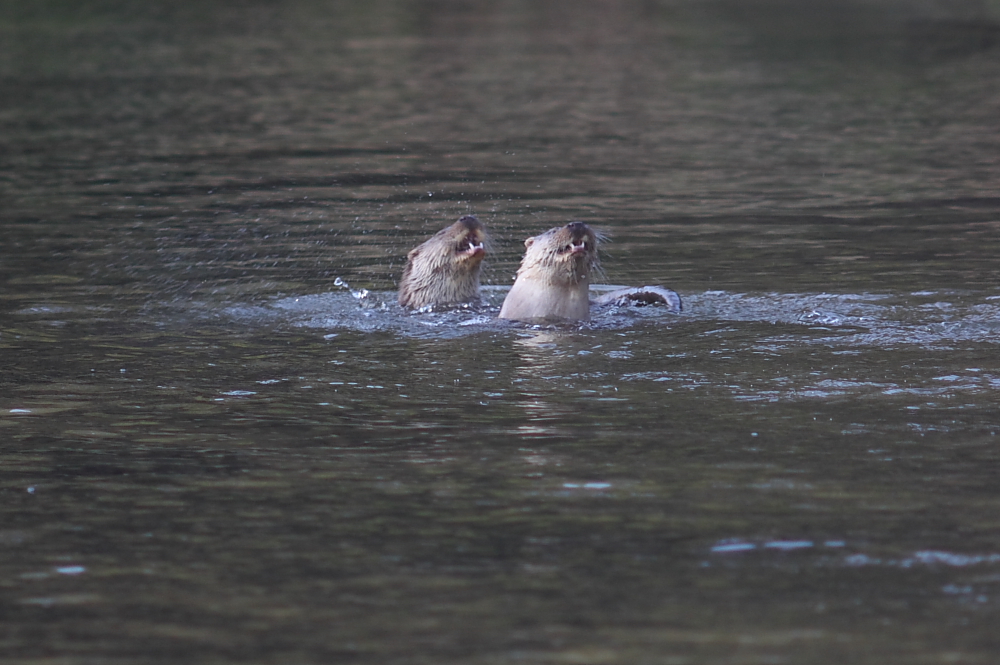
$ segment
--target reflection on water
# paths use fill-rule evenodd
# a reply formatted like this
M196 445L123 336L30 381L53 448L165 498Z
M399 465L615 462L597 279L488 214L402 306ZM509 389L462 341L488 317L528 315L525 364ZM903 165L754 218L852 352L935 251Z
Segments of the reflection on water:
M476 4L420 1L133 5L101 2L0 5L0 490L4 495L0 564L9 604L6 660L507 663L991 662L995 654L1000 572L997 503L1000 294L1000 143L1000 16L994 3L876 0L869 2L565 2ZM589 323L537 328L495 319L528 237L572 218L607 230L602 279L621 285L660 284L680 291L686 308L596 308ZM467 211L479 215L495 237L481 306L427 314L400 310L393 293L407 250Z

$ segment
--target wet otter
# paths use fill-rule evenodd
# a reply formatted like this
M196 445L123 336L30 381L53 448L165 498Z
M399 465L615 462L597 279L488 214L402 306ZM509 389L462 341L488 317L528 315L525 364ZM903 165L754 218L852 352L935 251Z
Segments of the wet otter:
M575 221L561 227L557 227L525 241L526 251L513 285L502 306L498 317L528 322L590 319L590 301L589 292L591 271L599 270L598 243L604 238L583 222ZM598 297L595 304L665 304L675 311L681 311L681 302L676 292L660 287L638 287L613 291Z
M451 305L476 301L479 297L479 279L487 241L486 230L475 216L467 215L438 233L408 253L407 260L399 286L398 301L401 306L415 308Z
M526 252L517 273L515 281L502 306L499 317L524 321L569 319L574 320L589 320L589 288L591 271L600 268L597 251L598 235L583 222L572 222L564 226L551 229L542 234L525 240Z

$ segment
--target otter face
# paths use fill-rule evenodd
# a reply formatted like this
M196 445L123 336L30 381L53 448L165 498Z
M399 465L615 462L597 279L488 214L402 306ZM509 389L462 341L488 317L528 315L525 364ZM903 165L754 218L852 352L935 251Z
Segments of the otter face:
M454 224L438 233L438 235L452 235L457 236L453 246L453 253L455 260L466 265L468 269L473 269L479 266L485 256L485 250L486 238L485 229L476 217L469 215L461 218Z
M574 262L573 269L574 276L577 280L585 278L590 270L598 260L597 255L597 238L595 233L585 224L581 222L572 222L561 229L568 237L558 251L563 257Z
M479 278L488 240L484 226L472 215L461 218L455 223L439 232L409 253L400 283L398 298L399 304L405 307L417 308L450 305L474 301L479 297Z
M574 221L562 227L556 227L540 235L527 239L525 243L527 250L521 266L523 270L529 270L534 266L544 267L551 280L575 284L587 279L592 270L599 269L598 244L601 237L584 222Z

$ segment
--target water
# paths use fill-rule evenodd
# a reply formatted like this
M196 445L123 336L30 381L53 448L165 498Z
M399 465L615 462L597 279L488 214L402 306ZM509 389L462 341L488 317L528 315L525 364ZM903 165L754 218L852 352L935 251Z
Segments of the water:
M0 570L5 602L0 647L5 662L692 663L993 662L1000 598L1000 534L997 530L1000 256L1000 15L994 3L872 2L451 3L119 4L0 4L0 492ZM677 316L661 308L601 309L588 324L537 328L494 319L528 237L571 218L606 230L603 282L622 285L661 284L678 290L686 307ZM468 211L478 214L494 235L482 308L412 314L397 307L393 292L407 250Z

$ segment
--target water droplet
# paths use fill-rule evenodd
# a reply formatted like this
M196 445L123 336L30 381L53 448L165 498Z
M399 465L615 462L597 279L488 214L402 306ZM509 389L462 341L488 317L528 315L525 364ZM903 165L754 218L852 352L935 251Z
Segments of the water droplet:
M68 575L77 575L85 572L86 568L82 566L64 566L62 567L57 567L56 572L61 574Z

